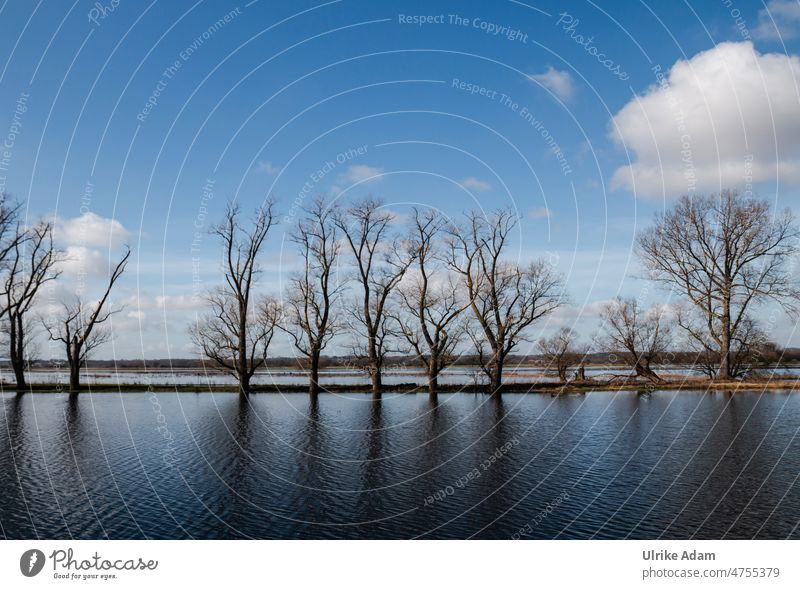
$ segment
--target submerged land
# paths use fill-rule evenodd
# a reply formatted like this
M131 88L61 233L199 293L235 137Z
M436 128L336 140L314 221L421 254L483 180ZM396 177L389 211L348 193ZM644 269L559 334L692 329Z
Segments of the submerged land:
M512 380L504 384L500 392L516 393L569 394L592 392L639 391L644 393L659 390L720 390L729 391L792 390L800 389L800 376L765 374L748 378L719 381L700 376L682 375L666 376L657 381L616 374L602 378L573 379L563 383L545 376L535 380ZM196 373L198 382L189 383L169 383L159 379L170 372L162 370L143 374L142 382L113 382L114 372L110 374L109 382L82 384L80 393L103 392L144 392L153 390L192 393L236 393L239 389L235 383L199 382L207 375L223 376L222 372ZM58 371L38 371L31 373L33 381L20 390L13 381L6 378L0 379L0 392L15 393L35 392L40 393L63 393L68 390L65 382L35 382L37 374L59 375ZM266 383L253 385L252 394L295 394L308 392L308 384ZM439 383L438 393L489 394L489 386L483 383ZM334 383L321 383L321 393L371 393L371 383ZM394 394L428 394L427 385L416 382L383 384L382 392ZM120 369L119 374L138 374L140 371ZM305 375L295 369L288 373L299 378Z

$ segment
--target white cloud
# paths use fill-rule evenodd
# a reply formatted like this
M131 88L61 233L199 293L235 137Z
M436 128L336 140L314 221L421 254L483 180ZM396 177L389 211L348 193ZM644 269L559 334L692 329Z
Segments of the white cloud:
M382 175L384 172L384 168L380 167L374 167L362 164L350 165L345 172L339 175L338 179L340 183L354 184L359 182L378 181L382 179Z
M108 258L103 254L97 250L81 246L73 245L65 247L65 258L60 264L59 268L62 272L62 280L75 280L83 278L94 278L107 275L109 270L108 267Z
M531 80L537 82L551 91L562 100L567 101L571 100L575 96L576 89L573 78L568 71L559 71L548 65L547 71L541 74L532 74L527 77Z
M762 40L781 40L785 41L797 38L800 34L800 3L796 0L770 0L765 8L760 10L758 14L758 23L753 32L754 36Z
M472 176L460 180L459 184L466 189L479 192L483 192L487 191L491 189L491 185L487 182L483 181Z
M542 207L531 210L528 214L529 217L534 219L552 217L554 213L549 209L545 207Z
M119 221L102 217L92 212L88 212L78 217L67 219L60 218L56 219L54 231L54 239L65 246L113 248L120 246L130 238L130 233Z
M281 167L275 165L270 161L264 160L260 160L257 164L256 168L258 172L266 173L267 174L272 175L276 174L281 171Z
M203 299L199 297L184 295L164 295L160 296L156 296L154 300L156 308L165 309L169 312L179 310L191 310L195 311L203 307L204 303Z
M691 191L706 192L726 187L748 188L753 183L776 181L800 184L800 114L797 85L800 80L800 58L783 54L759 54L749 42L721 44L688 60L680 60L674 64L661 84L652 86L642 95L631 100L614 116L611 135L631 156L633 163L616 169L611 180L611 189L629 189L644 198L675 197Z

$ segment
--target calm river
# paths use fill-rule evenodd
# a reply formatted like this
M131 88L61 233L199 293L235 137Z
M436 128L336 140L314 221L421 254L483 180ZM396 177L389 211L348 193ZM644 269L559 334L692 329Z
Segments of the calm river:
M423 538L800 538L800 394L776 391L732 394L664 391L646 395L603 392L562 396L507 394L498 402L485 396L460 393L442 396L434 406L425 395L387 395L378 403L363 395L321 395L315 407L304 394L259 394L244 402L232 393L85 393L76 400L57 394L0 395L0 538Z

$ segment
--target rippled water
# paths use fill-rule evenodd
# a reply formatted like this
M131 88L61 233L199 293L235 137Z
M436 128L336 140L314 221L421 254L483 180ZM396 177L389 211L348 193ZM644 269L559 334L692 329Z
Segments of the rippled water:
M306 395L260 394L242 402L235 393L85 393L76 400L58 394L1 395L0 400L0 531L5 538L507 538L515 536L538 538L800 538L800 439L800 394L777 391L732 394L664 391L646 395L603 392L563 396L507 394L499 402L485 396L466 394L441 395L435 406L423 395L386 396L378 403L363 395L322 395L314 406Z

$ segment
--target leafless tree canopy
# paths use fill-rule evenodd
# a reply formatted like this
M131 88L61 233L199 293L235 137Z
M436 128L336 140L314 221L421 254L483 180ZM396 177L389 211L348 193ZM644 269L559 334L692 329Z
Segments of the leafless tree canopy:
M22 362L24 370L30 370L35 362L41 360L41 342L37 335L41 324L38 318L33 316L29 316L25 318L23 328ZM0 324L0 344L7 347L11 345L12 338L10 322L5 318Z
M26 229L18 225L11 249L7 249L5 269L2 282L3 294L1 308L7 322L6 326L9 348L9 356L19 390L26 386L25 373L27 356L25 347L33 342L26 332L32 323L28 315L42 286L58 277L61 272L55 267L63 258L63 253L54 246L52 236L52 224L44 221Z
M768 340L768 336L755 320L745 315L736 331L732 336L729 355L729 369L731 378L741 378L746 376L760 365L777 359L776 346ZM711 338L707 329L704 316L693 307L679 306L677 310L677 323L686 335L685 342L686 347L695 354L695 366L703 373L711 378L715 377L719 368L719 348L717 342Z
M20 204L9 200L8 196L4 193L0 191L0 266L4 265L10 254L15 247L19 238L18 223Z
M587 347L578 345L576 336L572 330L566 327L562 327L556 333L549 337L541 338L538 343L538 347L548 366L556 369L559 379L563 383L567 382L569 368L581 363L587 351Z
M108 283L100 299L93 304L88 304L78 295L72 303L63 303L61 315L42 322L51 340L61 342L65 347L66 355L70 370L70 392L77 393L80 388L80 368L84 366L87 358L91 351L109 340L111 333L101 327L114 314L120 311L120 308L109 308L106 304L112 288L124 271L131 253L130 249L126 248L124 255L111 272Z
M282 318L282 308L279 300L269 296L260 297L256 302L250 304L245 320L244 340L246 345L244 358L240 356L241 325L238 299L234 294L223 288L219 288L208 294L206 299L209 309L190 330L190 338L197 349L220 368L241 381L249 382L257 370L264 365L276 329Z
M387 350L388 339L393 335L387 309L391 295L402 279L413 260L413 253L404 248L396 235L391 232L395 215L389 211L379 199L368 197L344 211L338 211L335 222L348 247L355 269L356 280L361 290L354 305L352 316L355 321L356 340L355 353L366 361L372 382L373 394L380 394L382 383L382 369Z
M399 330L423 365L427 372L429 390L432 394L438 391L438 377L442 370L449 365L459 344L466 334L466 323L463 312L469 305L469 300L459 290L459 286L445 266L441 241L447 226L446 220L433 210L421 211L415 208L410 240L414 262L412 266L413 271L399 288L401 304L395 320L399 326Z
M474 212L469 214L466 228L451 228L449 240L449 265L461 278L478 327L471 332L482 366L488 378L493 392L499 391L502 383L502 374L506 357L526 338L526 331L534 322L552 312L564 302L562 281L549 264L540 259L522 267L503 258L510 235L518 220L512 211L500 210L485 219Z
M309 392L314 396L319 392L319 361L321 353L343 324L340 318L333 313L343 290L343 283L337 282L335 272L342 246L336 222L336 211L328 206L323 197L318 197L305 212L291 238L297 246L301 260L301 270L290 278L288 291L285 298L286 324L281 328L288 334L296 349L308 359L310 366Z
M224 221L210 230L218 237L223 247L223 257L222 268L225 282L223 286L211 292L207 298L209 309L190 330L190 336L196 348L206 357L237 378L241 393L248 394L251 390L250 381L255 372L265 361L268 348L281 315L280 305L272 298L255 299L254 289L261 273L258 257L267 236L275 221L272 201L268 201L265 205L255 210L249 228L242 225L239 206L229 202Z
M683 196L670 212L657 216L654 228L640 235L638 239L638 252L652 279L665 284L686 295L702 315L706 332L717 348L719 358L717 379L731 378L730 350L749 308L761 302L775 301L794 313L800 293L787 272L787 260L796 254L798 232L789 209L773 216L767 201L742 197L732 191L725 191L717 196Z
M59 274L55 267L64 254L54 246L52 236L52 224L43 221L26 228L19 219L20 204L8 201L4 194L0 194L0 290L0 316L3 320L3 329L18 390L24 390L26 365L32 351L25 348L36 344L32 337L31 320L28 314L32 307L42 285L55 279Z
M660 356L667 352L671 344L671 329L664 316L664 309L659 305L644 310L637 299L618 297L605 306L602 313L604 335L602 342L603 347L611 352L620 353L638 376L657 381L661 380L652 368L652 363Z

